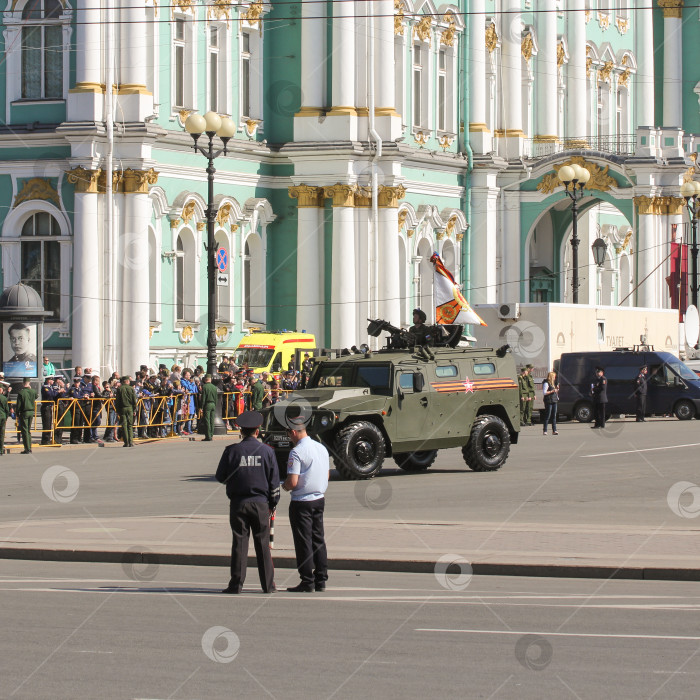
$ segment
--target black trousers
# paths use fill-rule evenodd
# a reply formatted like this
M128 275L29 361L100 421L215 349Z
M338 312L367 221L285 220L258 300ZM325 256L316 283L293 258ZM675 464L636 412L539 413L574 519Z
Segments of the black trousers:
M258 571L263 591L268 592L274 587L274 569L270 547L270 511L267 503L257 502L248 502L237 504L231 501L230 510L230 523L233 539L232 543L231 572L229 587L240 591L246 578L249 538L251 531L257 560Z
M321 498L313 501L290 501L289 515L296 555L297 567L302 583L306 584L323 583L328 580L327 565L327 553L324 535L323 517L325 504L325 499Z
M644 420L645 418L646 404L647 396L638 394L636 396L636 420Z
M606 421L606 413L607 403L594 402L595 420L595 426L597 427L604 428Z
M55 404L53 403L42 403L40 406L40 410L42 422L41 444L50 444L53 438L51 430L52 426Z

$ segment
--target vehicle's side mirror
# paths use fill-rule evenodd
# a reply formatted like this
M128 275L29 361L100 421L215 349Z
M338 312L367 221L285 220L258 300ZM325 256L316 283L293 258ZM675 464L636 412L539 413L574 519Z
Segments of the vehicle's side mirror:
M414 392L422 392L424 389L424 377L421 372L417 372L413 374L413 388Z
M274 363L272 366L272 370L273 372L277 372L281 371L281 364L279 363Z

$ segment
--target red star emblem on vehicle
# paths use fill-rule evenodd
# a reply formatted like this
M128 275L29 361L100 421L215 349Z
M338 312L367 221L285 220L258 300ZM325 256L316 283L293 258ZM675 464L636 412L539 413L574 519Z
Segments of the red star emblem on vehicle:
M470 378L466 378L463 384L465 388L464 390L465 394L470 392L474 393L474 384L468 379Z

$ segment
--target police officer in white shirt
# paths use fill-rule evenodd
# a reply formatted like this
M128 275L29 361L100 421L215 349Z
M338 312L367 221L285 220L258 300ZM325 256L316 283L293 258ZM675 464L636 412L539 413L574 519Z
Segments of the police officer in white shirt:
M228 594L240 594L246 576L249 536L252 531L259 575L264 593L275 593L274 570L270 548L270 517L279 502L280 492L280 480L276 457L272 449L257 439L263 418L258 411L246 411L235 420L241 432L241 442L227 447L222 456L216 472L216 479L221 483L225 483L227 495L230 500L230 524L233 536L231 566L231 575L229 586L221 592Z
M325 500L324 496L328 486L330 466L329 452L322 444L308 437L303 417L287 419L288 433L294 445L287 464L287 478L282 487L291 493L289 514L296 554L297 566L301 581L297 586L288 588L289 592L325 592L327 577L327 555L324 533L323 519Z

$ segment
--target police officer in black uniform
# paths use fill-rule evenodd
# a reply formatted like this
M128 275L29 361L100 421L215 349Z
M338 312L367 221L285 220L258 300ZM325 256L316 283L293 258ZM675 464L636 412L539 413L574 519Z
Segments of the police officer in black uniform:
M647 374L648 370L646 365L640 367L639 373L635 380L636 417L636 422L645 422L645 418L647 394L648 389L647 384L648 378Z
M225 483L227 495L230 500L230 524L233 536L230 583L222 592L228 594L240 594L246 575L249 535L252 530L260 580L264 593L275 593L274 570L270 548L270 517L279 502L280 494L280 480L277 462L273 449L257 440L263 419L262 414L256 411L245 411L235 420L241 432L241 442L227 447L224 451L216 472L216 479L221 483Z
M607 390L607 379L604 375L604 368L599 366L595 368L596 375L596 379L592 386L592 392L594 403L594 407L595 425L591 428L605 428L607 403L608 403Z

